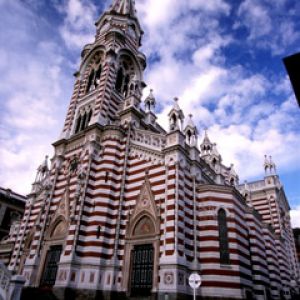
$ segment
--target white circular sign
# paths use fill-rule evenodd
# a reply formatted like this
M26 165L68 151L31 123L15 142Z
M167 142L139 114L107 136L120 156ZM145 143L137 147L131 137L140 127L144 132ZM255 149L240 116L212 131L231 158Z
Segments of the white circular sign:
M201 283L201 279L200 275L196 273L192 273L189 277L189 286L190 284L191 288L196 289L200 287Z

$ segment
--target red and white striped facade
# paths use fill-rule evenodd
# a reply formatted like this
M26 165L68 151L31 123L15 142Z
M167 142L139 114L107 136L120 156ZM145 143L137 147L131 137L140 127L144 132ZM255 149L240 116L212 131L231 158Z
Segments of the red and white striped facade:
M256 299L279 299L282 294L289 300L293 281L298 282L299 274L289 216L289 207L277 175L267 175L263 181L238 186L238 177L232 166L228 168L222 165L220 156L206 134L200 150L197 144L197 130L191 119L183 128L184 116L176 100L170 115L170 130L166 133L157 123L153 110L155 100L152 94L145 100L145 110L140 106L146 58L139 50L142 32L131 0L117 0L96 24L97 32L94 43L85 47L82 53L82 63L76 77L74 90L61 137L54 145L55 151L49 168L46 160L39 168L38 175L28 200L25 213L16 241L9 268L23 274L29 287L39 287L43 275L46 255L52 245L63 245L63 251L60 259L54 288L111 292L130 294L131 251L135 245L148 243L154 246L153 292L163 299L193 294L187 279L194 270L201 275L202 285L197 294L207 298L245 299L251 295ZM222 264L220 260L220 248L218 214L220 209L225 210L228 230L229 263ZM101 77L90 76L91 70L101 65ZM118 75L121 63L124 68L124 77ZM86 121L86 112L92 112L91 118Z

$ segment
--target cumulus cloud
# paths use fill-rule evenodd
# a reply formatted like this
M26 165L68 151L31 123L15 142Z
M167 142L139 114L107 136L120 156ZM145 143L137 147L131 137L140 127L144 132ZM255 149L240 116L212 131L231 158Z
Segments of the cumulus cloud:
M91 1L85 0L65 0L62 5L60 2L56 7L64 16L64 24L60 27L60 32L66 44L70 48L75 47L82 48L86 44L93 42L94 37L95 33L93 26L92 26L95 22L98 12L96 7Z
M287 0L274 1L266 0L261 1L255 0L243 0L237 11L237 15L238 19L233 27L237 28L243 27L248 30L248 40L250 45L272 51L273 55L278 55L286 52L291 45L296 45L299 41L300 35L295 27L296 23L293 16L297 10L299 14L299 7L293 5L293 1Z
M300 205L298 205L291 209L290 213L292 226L294 228L300 228Z
M1 28L9 28L8 32L1 30L0 39L0 51L1 55L0 72L1 89L0 94L1 103L0 116L0 137L1 146L0 150L1 164L0 176L2 186L11 188L21 193L28 193L37 167L42 160L46 153L52 153L51 143L57 138L62 127L67 103L60 100L69 97L72 83L72 79L68 72L67 64L61 50L54 39L45 39L43 35L51 26L42 18L35 14L28 3L26 5L20 1L6 2L0 1L0 11L15 11L12 15L4 14L0 21ZM7 34L14 38L7 39ZM65 91L68 86L69 92Z

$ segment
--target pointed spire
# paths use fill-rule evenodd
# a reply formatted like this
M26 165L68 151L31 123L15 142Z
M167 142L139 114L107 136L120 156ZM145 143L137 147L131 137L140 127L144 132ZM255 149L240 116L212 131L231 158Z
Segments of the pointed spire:
M189 119L185 128L184 132L186 136L186 141L188 145L192 146L196 146L198 143L198 130L193 121L193 115L191 114L189 114Z
M195 125L193 121L193 115L191 114L189 114L189 119L187 125L188 126L193 127L194 129Z
M150 112L154 110L156 104L156 100L153 94L153 89L150 89L150 93L149 94L145 100L144 102L145 106L145 108L146 112Z
M239 177L236 172L234 168L234 164L231 164L230 166L228 175L227 179L229 183L229 184L233 186L238 185L239 181Z
M136 13L135 5L135 1L133 0L114 0L110 10L118 14L124 15L128 15L132 17L135 17Z
M213 155L217 157L220 157L220 155L217 149L217 144L215 143L213 143L212 154Z
M208 136L208 131L206 127L205 131L205 135L202 143L201 144L200 149L201 147L202 155L204 155L211 154L211 152L213 148L213 144L210 140Z
M275 161L274 163L271 155L269 158L270 166L270 170L271 174L276 175L276 166Z
M171 131L179 129L179 130L183 130L184 116L183 112L180 107L178 103L179 100L176 96L174 99L174 103L172 108L168 115L169 116L169 120L170 128Z
M180 98L176 97L174 99L173 109L177 111L181 111L181 109L178 103L179 99Z
M267 157L267 155L265 155L264 167L265 171L265 175L276 175L277 173L276 169L276 165L273 161L272 156Z

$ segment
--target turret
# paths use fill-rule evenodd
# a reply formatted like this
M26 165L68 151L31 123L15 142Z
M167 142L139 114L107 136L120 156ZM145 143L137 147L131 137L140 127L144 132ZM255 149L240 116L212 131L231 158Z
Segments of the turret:
M212 151L213 145L213 144L210 140L208 136L207 129L205 129L205 135L203 141L200 146L201 150L202 156L210 155Z
M236 172L234 168L234 164L231 164L228 170L228 175L226 179L226 180L229 185L235 186L239 184L239 177Z
M156 100L153 94L153 90L151 89L149 94L147 98L145 99L144 103L145 111L146 113L150 112L154 112L156 104Z
M192 117L193 117L191 113L189 116L189 119L187 125L184 130L184 133L186 137L186 143L191 146L197 146L198 142L198 130L193 121Z
M173 107L169 113L168 115L169 119L169 129L170 131L181 130L179 131L183 130L184 116L183 112L180 107L178 103L179 98L174 98L174 103Z

